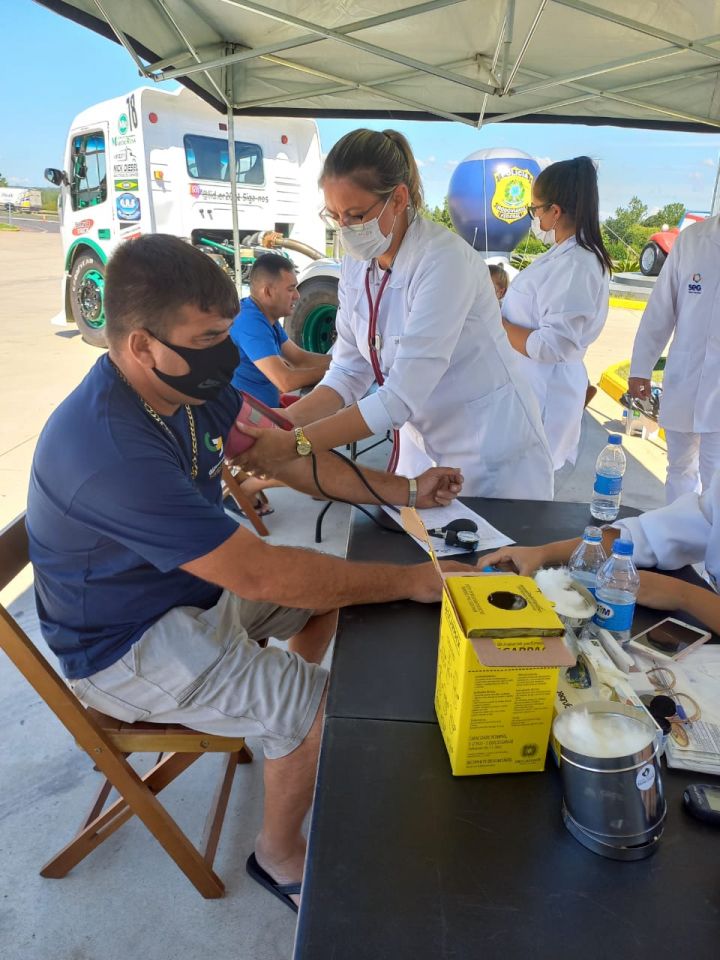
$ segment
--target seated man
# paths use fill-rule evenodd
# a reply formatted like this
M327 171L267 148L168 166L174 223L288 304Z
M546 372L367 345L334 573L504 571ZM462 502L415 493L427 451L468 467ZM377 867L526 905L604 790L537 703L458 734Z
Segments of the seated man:
M231 327L230 335L240 351L240 361L232 380L232 385L253 395L270 407L279 407L281 394L292 391L304 386L313 386L321 380L330 365L330 355L311 353L291 342L278 321L291 313L299 297L295 270L291 261L282 256L270 253L257 259L249 272L250 295L241 301L240 310Z
M621 535L634 543L634 561L638 567L655 567L672 570L688 564L703 562L715 589L720 579L720 472L716 472L708 489L701 495L695 493L685 494L668 506L650 511L640 516L617 521L603 529L604 548L609 555L614 540ZM639 602L648 607L660 610L679 610L691 615L714 632L720 633L720 597L714 592L672 577L643 570L640 574ZM504 547L482 558L483 563L531 575L540 567L566 564L580 540L556 541L537 547Z
M40 626L74 692L84 703L127 722L179 723L217 734L261 737L266 758L264 819L247 870L292 907L298 899L277 886L301 881L305 846L300 827L311 801L321 730L326 674L319 664L332 635L338 606L409 598L428 603L440 598L441 584L431 563L403 567L356 563L300 549L268 545L229 518L221 506L222 445L242 403L230 384L238 353L228 333L239 303L233 282L207 257L177 237L149 235L121 244L107 266L105 297L109 350L51 416L37 444L30 483L27 522ZM361 473L379 496L392 503L443 504L456 496L463 478L453 469L435 468L415 480L368 470ZM330 453L316 456L319 483L331 496L372 502L360 478ZM280 476L287 483L316 494L310 456L298 456ZM260 646L256 641L271 636L289 640L288 650Z

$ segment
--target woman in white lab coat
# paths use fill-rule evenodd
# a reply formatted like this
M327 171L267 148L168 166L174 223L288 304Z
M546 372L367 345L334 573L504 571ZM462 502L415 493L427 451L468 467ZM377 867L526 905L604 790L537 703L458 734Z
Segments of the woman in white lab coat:
M611 260L603 244L599 226L597 176L594 164L587 156L551 164L538 175L533 188L532 231L544 242L552 244L551 249L537 258L515 278L503 300L502 309L504 325L511 343L520 355L522 373L531 385L538 400L555 470L576 459L588 380L583 360L586 350L602 331L608 311Z
M685 493L707 488L715 471L720 469L720 295L720 218L715 217L682 229L658 278L642 318L635 340L630 371L629 390L632 395L644 399L650 398L652 370L671 336L672 340L665 369L659 420L665 429L668 455L666 494L668 503Z
M720 471L717 471L704 494L686 493L669 505L638 516L617 521L603 529L604 546L608 555L615 537L621 536L633 542L633 558L637 566L674 570L686 565L702 562L715 590L720 582ZM716 593L675 578L641 570L641 583L638 601L645 606L662 610L681 610L699 620L716 633L720 633L720 598ZM580 540L576 539L551 543L536 547L509 546L483 558L483 563L514 570L524 575L532 575L539 567L566 564Z
M498 305L486 264L462 238L419 215L423 197L417 167L406 139L395 131L356 130L342 138L327 155L321 180L326 202L326 218L338 228L346 254L341 267L337 335L331 367L318 387L283 413L302 429L290 435L276 431L262 435L243 458L242 467L270 472L278 461L311 451L328 449L388 431L399 431L399 451L390 467L411 478L434 463L458 467L464 475L464 493L477 496L552 499L553 469L535 398L518 373L517 360L502 329ZM375 393L367 393L375 381L379 386Z

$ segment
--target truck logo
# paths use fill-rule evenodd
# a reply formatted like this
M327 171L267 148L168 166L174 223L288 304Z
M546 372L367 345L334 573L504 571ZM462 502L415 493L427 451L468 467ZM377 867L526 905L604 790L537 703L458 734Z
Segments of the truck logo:
M141 207L139 197L131 193L126 192L119 195L116 201L117 214L119 219L125 221L137 221L141 219Z
M116 179L114 182L115 191L133 191L138 190L139 184L137 180L133 179Z
M77 223L72 230L72 234L75 236L83 235L90 231L94 224L93 219L84 219Z
M123 113L119 116L118 123L118 127L119 133L123 136L127 134L129 127L129 123L127 115Z
M126 146L125 148L118 150L114 158L113 173L115 177L124 178L135 178L138 174L138 166L137 159L133 150Z
M192 183L189 185L190 193L193 197L197 199L202 196L202 187L196 183Z

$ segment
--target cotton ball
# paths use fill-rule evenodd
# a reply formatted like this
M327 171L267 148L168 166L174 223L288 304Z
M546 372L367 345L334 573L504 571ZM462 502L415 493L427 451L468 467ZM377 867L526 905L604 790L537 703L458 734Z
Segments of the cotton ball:
M580 755L598 758L610 758L628 756L638 753L647 747L654 735L641 722L620 714L606 713L590 713L586 710L575 709L562 714L557 719L554 726L554 734L563 746Z
M583 618L589 617L592 613L592 608L587 601L577 590L568 569L564 567L537 570L534 578L541 591L555 606L556 611L560 616Z

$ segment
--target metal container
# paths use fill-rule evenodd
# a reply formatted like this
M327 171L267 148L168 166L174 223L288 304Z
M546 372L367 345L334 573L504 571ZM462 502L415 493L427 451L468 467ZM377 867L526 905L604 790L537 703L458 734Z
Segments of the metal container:
M596 702L570 708L555 719L553 733L560 746L560 767L564 793L562 813L566 827L577 840L593 852L613 859L636 860L650 856L655 850L662 834L666 810L660 771L659 756L661 733L650 716L645 716L636 709L615 702ZM647 731L647 746L633 754L614 757L592 757L576 752L563 742L564 731L557 721L571 713L612 714L627 718Z

